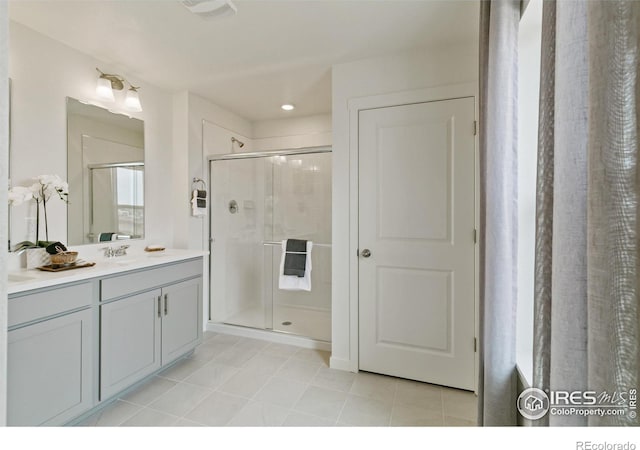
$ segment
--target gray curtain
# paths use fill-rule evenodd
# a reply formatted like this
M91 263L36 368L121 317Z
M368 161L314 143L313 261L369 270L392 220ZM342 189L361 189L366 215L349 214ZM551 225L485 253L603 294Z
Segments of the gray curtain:
M480 370L478 423L487 426L516 425L515 400L517 396L515 372L515 351L517 240L517 209L515 204L517 197L517 85L518 29L520 17L520 0L515 0L481 2L480 21L480 211L481 222L480 243Z
M546 1L544 5L538 166L534 347L534 385L543 389L624 392L638 387L639 356L638 261L638 220L639 168L637 163L640 90L638 71L640 44L640 1ZM625 416L548 416L549 425L638 425L637 417Z
M555 71L549 69L555 67L555 32L556 14L555 7L549 7L548 3L543 7L541 53L541 65L540 86L537 181L536 192L536 234L535 253L536 257L535 270L534 337L533 352L534 386L543 389L549 386L549 378L551 330L549 326L551 315L551 262L553 234L554 128L555 123L554 116ZM547 417L534 423L539 425L548 424Z

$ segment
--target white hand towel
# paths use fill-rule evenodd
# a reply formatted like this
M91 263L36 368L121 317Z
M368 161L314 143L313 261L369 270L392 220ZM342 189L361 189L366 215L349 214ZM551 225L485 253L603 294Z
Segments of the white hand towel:
M204 198L199 196L199 191L197 190L193 190L191 203L192 205L192 216L197 217L206 216L207 209L206 206L206 192ZM199 205L200 202L200 207Z
M284 275L284 265L287 240L282 240L282 253L279 271L279 289L286 290L298 290L311 291L311 272L312 268L311 259L311 253L313 245L312 241L307 241L306 253L305 270L304 278L293 275Z

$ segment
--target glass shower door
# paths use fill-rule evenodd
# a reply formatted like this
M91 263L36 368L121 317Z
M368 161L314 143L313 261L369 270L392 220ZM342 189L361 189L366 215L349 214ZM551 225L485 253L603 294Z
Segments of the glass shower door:
M305 153L292 155L270 155L248 158L214 160L210 162L211 186L211 266L210 319L215 322L284 332L329 342L331 331L331 153ZM280 264L283 256L282 241L287 239L301 239L313 241L311 280L311 291L287 290L279 288Z
M266 170L264 158L216 160L210 163L211 177L211 293L211 321L263 329L271 328L270 289L265 289L264 265L265 189L270 183L270 172Z
M272 200L267 202L266 217L269 221L264 233L270 241L278 244L271 247L271 265L266 268L274 284L272 292L273 316L273 330L305 336L324 341L331 341L331 153L312 153L275 157L272 161ZM279 243L285 239L301 239L313 242L311 257L311 291L295 291L279 289L278 282L282 249Z

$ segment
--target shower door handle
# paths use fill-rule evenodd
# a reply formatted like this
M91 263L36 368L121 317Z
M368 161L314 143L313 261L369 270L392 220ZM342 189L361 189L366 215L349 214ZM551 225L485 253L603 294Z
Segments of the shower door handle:
M368 249L363 249L361 253L361 256L364 258L369 258L371 255L371 251Z

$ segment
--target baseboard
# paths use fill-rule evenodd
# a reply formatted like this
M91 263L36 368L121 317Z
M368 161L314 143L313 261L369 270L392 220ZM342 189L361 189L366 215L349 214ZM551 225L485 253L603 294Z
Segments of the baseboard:
M358 372L357 368L358 367L354 368L352 362L349 360L339 358L331 357L330 360L330 367L331 369L347 371L354 372Z
M297 346L297 347L327 351L331 352L331 342L320 341L309 338L273 331L256 329L232 325L210 322L205 326L207 331L215 332L245 337L263 340L278 343Z

